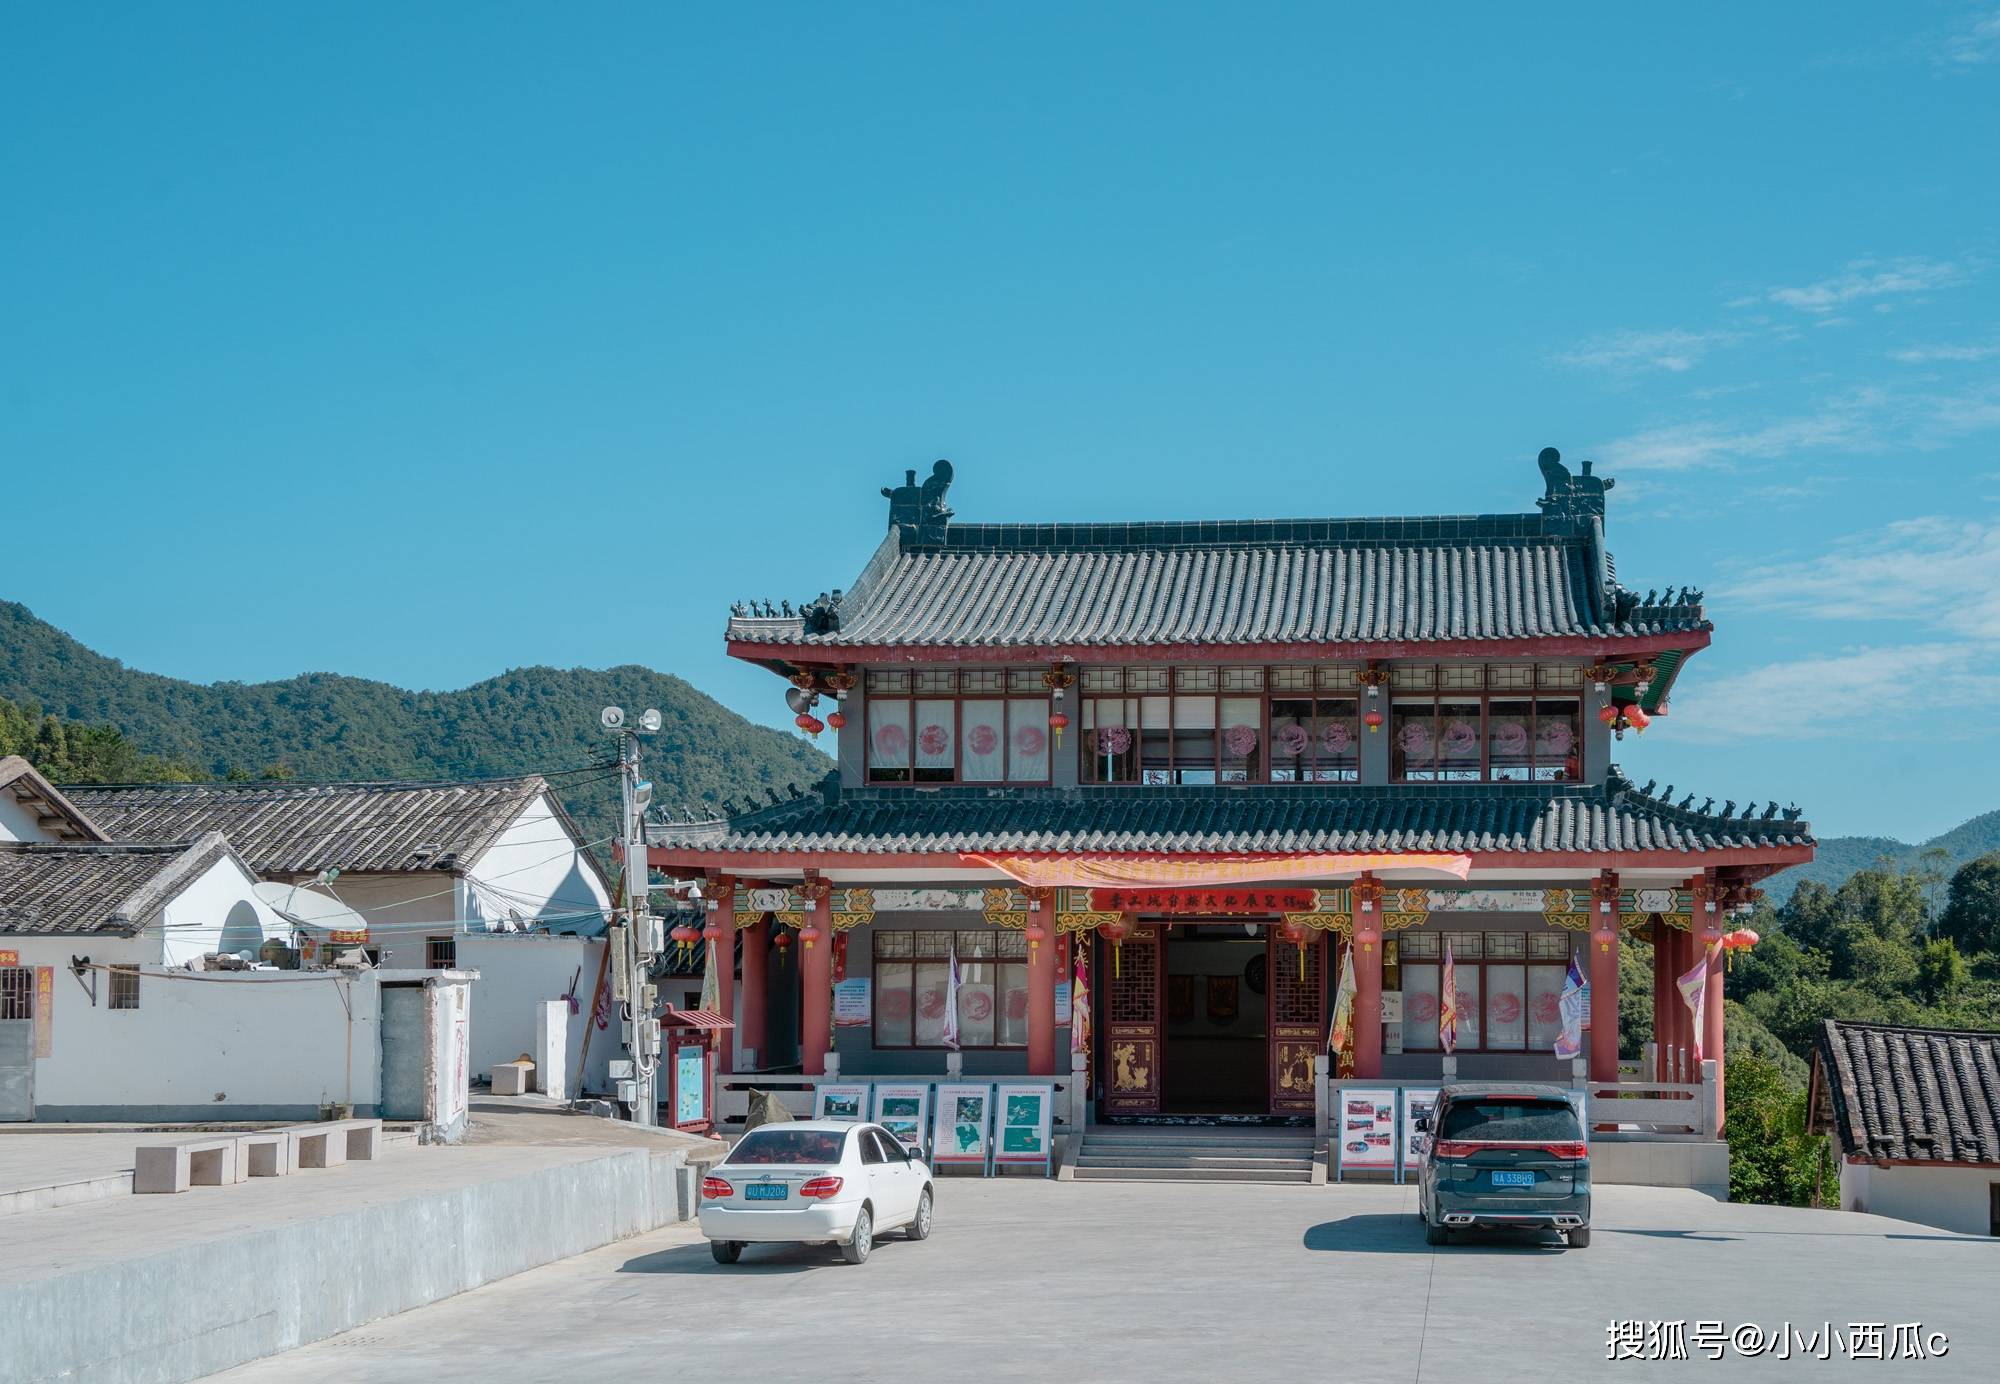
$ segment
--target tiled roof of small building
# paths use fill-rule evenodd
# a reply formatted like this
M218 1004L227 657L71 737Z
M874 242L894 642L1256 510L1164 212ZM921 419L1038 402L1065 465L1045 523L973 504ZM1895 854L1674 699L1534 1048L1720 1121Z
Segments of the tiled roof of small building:
M1810 823L1776 816L1719 817L1686 810L1647 796L1620 778L1610 785L1510 784L1330 787L994 789L839 789L831 779L802 798L724 820L654 827L650 844L696 852L934 853L955 851L1162 852L1451 851L1504 852L1705 851L1727 848L1810 845Z
M912 646L961 648L1305 644L1390 644L1570 638L1613 639L1708 629L1699 604L1663 598L1650 607L1611 589L1593 519L1540 514L1441 518L950 526L936 545L904 543L894 531L831 620L742 617L731 621L730 636L747 642L825 647Z
M264 875L310 875L329 868L352 872L446 871L466 869L548 786L543 777L531 776L455 782L320 784L174 784L72 789L69 795L116 839L158 843L189 840L207 831L221 830L253 868Z
M221 834L208 833L191 845L53 844L0 844L0 934L54 935L136 931L187 882L231 851Z
M0 788L35 813L41 825L57 838L84 841L108 839L101 829L84 814L65 793L58 789L23 757L11 755L0 757Z
M1814 1065L1814 1105L1822 1130L1830 1125L1846 1154L1857 1158L1923 1162L2000 1164L2000 1033L1907 1027L1828 1020L1822 1024Z

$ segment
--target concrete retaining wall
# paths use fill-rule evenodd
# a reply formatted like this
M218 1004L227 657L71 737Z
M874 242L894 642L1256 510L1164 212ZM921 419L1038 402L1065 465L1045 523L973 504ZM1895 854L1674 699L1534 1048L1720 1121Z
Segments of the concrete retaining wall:
M1600 1139L1590 1142L1592 1184L1615 1184L1693 1188L1727 1200L1729 1184L1729 1145L1719 1141L1629 1141Z
M176 1384L411 1309L687 1217L693 1198L692 1175L681 1154L632 1149L535 1170L523 1175L345 1209L337 1214L254 1230L0 1290L0 1379L11 1381L86 1381L90 1384Z

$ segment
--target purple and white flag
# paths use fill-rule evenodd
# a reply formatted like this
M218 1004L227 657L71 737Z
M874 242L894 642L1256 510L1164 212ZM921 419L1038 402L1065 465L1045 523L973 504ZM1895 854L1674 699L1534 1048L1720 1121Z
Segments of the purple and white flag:
M1584 979L1573 955L1569 961L1564 984L1560 996L1561 1029L1554 1043L1554 1055L1561 1060L1573 1059L1581 1054L1585 990Z
M958 960L956 956L954 935L948 953L949 963L946 1002L942 1040L944 1047L954 1051L960 1050L960 1032L958 996L961 978Z

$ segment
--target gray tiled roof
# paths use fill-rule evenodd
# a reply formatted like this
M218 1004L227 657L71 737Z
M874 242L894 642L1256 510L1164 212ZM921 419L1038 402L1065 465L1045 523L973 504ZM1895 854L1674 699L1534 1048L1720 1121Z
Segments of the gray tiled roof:
M1821 1129L1831 1126L1845 1153L1859 1158L1993 1164L2000 1163L2000 1033L1904 1027L1828 1020L1823 1023L1815 1055L1814 1102Z
M928 853L973 850L1060 851L1463 851L1496 852L1706 851L1732 847L1773 847L1811 844L1810 824L1778 818L1721 818L1678 809L1617 780L1612 785L1504 784L1375 787L1109 788L988 790L967 788L839 790L830 782L800 799L725 820L653 828L651 844L702 852Z
M83 841L108 839L104 832L75 806L74 802L33 767L24 757L12 755L0 757L0 790L10 794L25 807L34 812L44 828L57 838Z
M893 532L841 606L837 630L809 634L801 619L737 618L730 637L753 642L825 647L885 646L996 647L1430 643L1440 641L1631 637L1708 628L1698 604L1629 608L1623 621L1610 618L1609 567L1595 522L1543 514L1426 519L1221 521L1137 524L953 525L939 546L905 546Z
M116 839L157 843L189 840L207 831L220 830L258 873L307 876L332 867L349 872L450 871L468 869L491 842L548 786L539 775L463 782L324 784L178 784L72 789L69 795Z
M209 833L191 845L47 844L11 844L0 846L0 934L60 935L137 930L188 881L231 851L220 834Z

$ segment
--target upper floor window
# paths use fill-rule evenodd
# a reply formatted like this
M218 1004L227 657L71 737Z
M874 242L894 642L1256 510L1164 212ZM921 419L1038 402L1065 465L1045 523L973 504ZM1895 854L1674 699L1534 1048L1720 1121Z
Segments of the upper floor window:
M1036 670L933 671L877 670L869 675L866 724L868 781L876 783L1045 783L1049 781L1049 700ZM1031 687L1037 695L1018 695Z
M1400 782L1575 781L1581 778L1580 703L1576 698L1505 698L1441 694L1433 696L1395 696L1390 718L1392 779Z

